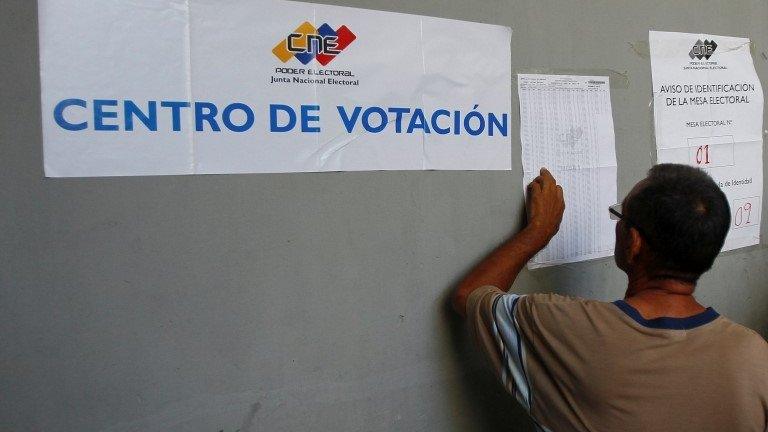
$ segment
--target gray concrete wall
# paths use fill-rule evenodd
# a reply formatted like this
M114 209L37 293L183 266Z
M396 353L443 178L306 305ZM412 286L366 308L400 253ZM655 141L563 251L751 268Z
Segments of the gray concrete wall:
M455 431L530 430L530 423L511 399L503 395L470 351L458 324L446 308L447 294L460 275L518 226L523 211L517 121L512 122L513 170L509 172L393 172L76 179L43 179L40 121L36 4L28 0L0 0L0 299L0 431ZM577 1L333 0L337 4L506 25L512 27L513 71L554 70L612 73L620 194L626 193L651 165L650 68L646 45L648 28L752 37L757 70L764 83L768 83L768 4L765 0ZM737 321L768 333L768 251L764 245L724 254L700 284L700 299ZM625 280L609 259L523 273L513 288L521 292L552 291L608 300L622 296ZM512 96L513 118L518 117L516 91Z

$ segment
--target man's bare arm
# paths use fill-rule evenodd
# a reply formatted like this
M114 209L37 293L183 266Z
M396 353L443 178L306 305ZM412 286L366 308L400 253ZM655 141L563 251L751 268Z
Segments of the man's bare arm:
M453 296L453 307L462 317L466 315L466 303L469 296L475 289L489 284L507 291L523 267L537 252L541 250L558 231L564 209L563 191L548 170L542 168L539 175L528 187L527 211L528 219L526 227L501 245L475 267L459 284Z

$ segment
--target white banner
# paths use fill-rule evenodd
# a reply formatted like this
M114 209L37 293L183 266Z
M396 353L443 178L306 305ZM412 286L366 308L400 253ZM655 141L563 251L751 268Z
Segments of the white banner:
M511 168L510 119L511 89L510 28L419 16L304 3L267 0L131 0L39 0L40 51L45 175L52 177L379 170L507 170Z
M658 163L682 163L702 168L712 176L727 196L731 210L731 225L723 250L759 244L763 181L762 145L763 93L750 53L750 39L724 36L651 31L649 35L654 97L654 121Z

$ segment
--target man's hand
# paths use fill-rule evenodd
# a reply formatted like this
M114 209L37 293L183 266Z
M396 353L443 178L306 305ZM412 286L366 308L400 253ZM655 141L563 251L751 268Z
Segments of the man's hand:
M557 232L561 223L565 207L562 187L557 185L556 181L550 172L545 168L541 168L540 175L533 180L528 186L527 202L526 204L528 219L528 223L526 228L539 242L542 249Z
M485 285L494 286L504 291L508 290L526 262L542 249L557 232L564 212L563 190L547 170L542 168L539 176L528 187L527 201L528 223L526 227L501 245L475 267L458 285L453 297L454 308L462 317L467 314L467 301L471 293L478 288Z

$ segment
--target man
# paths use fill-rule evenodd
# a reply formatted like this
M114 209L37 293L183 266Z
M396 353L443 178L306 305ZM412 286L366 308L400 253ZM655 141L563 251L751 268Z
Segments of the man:
M730 223L730 211L724 194L704 171L683 165L661 164L650 170L648 177L637 184L620 205L610 207L611 215L617 220L615 262L629 277L624 300L608 303L549 294L518 295L505 293L525 264L556 234L565 208L562 189L546 169L528 186L528 225L483 260L457 287L453 306L466 320L505 388L518 399L542 431L690 431L703 432L768 431L768 344L756 333L699 304L693 295L697 279L711 267L724 242Z

